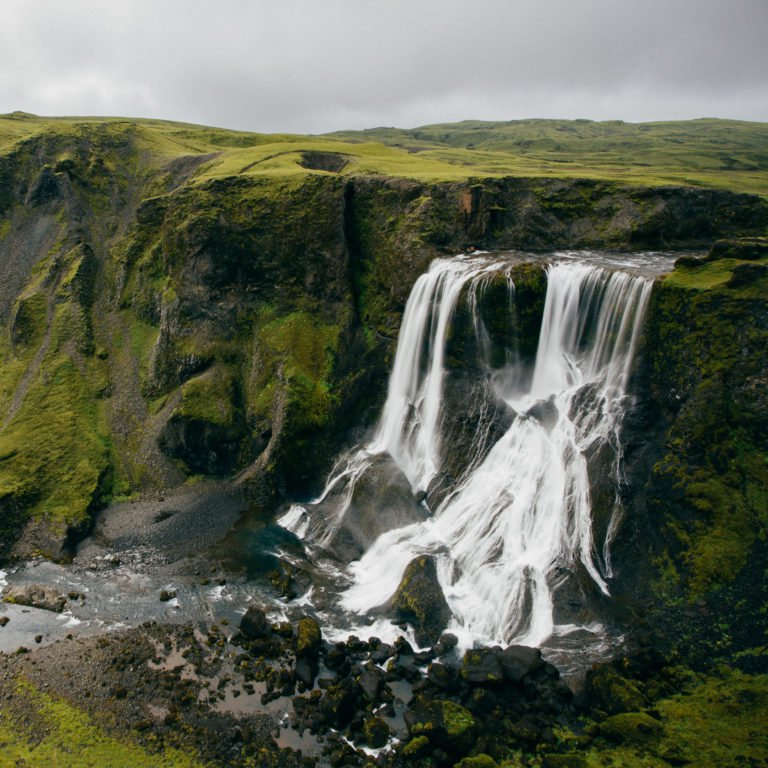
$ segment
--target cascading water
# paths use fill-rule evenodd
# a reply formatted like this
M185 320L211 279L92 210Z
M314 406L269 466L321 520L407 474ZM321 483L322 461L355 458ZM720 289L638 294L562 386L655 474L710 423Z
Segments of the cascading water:
M352 583L340 595L340 605L359 615L386 604L395 592L410 561L425 553L435 557L438 578L453 617L449 628L467 645L473 641L540 645L554 634L566 634L577 626L569 621L558 621L555 596L575 584L607 596L611 572L609 544L620 511L621 453L620 433L630 369L652 283L649 278L574 260L552 261L547 267L547 290L534 364L515 358L500 370L491 370L489 337L478 310L478 300L489 280L503 276L508 282L510 306L514 310L514 288L509 257L477 255L436 260L414 287L406 307L384 410L372 442L341 459L320 498L306 507L294 506L279 522L318 549L329 547L355 513L353 499L357 486L381 457L392 457L425 513L387 525L392 510L380 509L382 532L346 569ZM508 413L508 426L489 446L487 422L480 418L463 470L427 511L428 494L444 469L446 408L446 348L459 299L466 302L477 349L493 399ZM595 542L589 460L597 455L614 491L600 548Z

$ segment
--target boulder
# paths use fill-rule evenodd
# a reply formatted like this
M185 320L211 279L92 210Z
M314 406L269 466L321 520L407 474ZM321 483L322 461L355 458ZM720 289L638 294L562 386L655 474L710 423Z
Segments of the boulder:
M300 658L317 659L319 655L322 641L320 626L316 620L309 616L305 616L298 621L296 629L295 646L296 657Z
M394 611L397 622L410 624L415 632L416 641L423 646L432 645L437 642L451 617L451 613L439 583L434 557L428 556L419 556L409 563L398 588L390 602L390 608Z
M615 715L642 709L647 703L644 695L636 683L620 675L610 664L596 666L589 670L586 677L583 695L589 705L610 715Z
M542 667L544 663L539 649L529 647L520 645L511 645L506 648L499 654L498 659L506 679L516 683L528 674Z
M329 549L342 560L348 562L359 558L381 534L389 530L425 520L428 516L427 510L414 496L410 483L396 463L387 453L372 457L369 465L357 480L341 524L328 545ZM342 495L348 492L347 486L340 486L337 491L318 507L318 513L322 514L327 503L329 509L336 507Z
M405 722L412 737L426 736L432 745L443 749L453 756L457 757L468 752L474 743L477 727L473 715L464 707L452 701L431 699L418 695L410 705L405 714Z
M378 717L370 717L365 720L363 727L363 732L367 745L372 748L376 749L384 747L387 743L389 739L390 733L389 727L383 720Z
M297 680L301 682L307 689L311 689L319 671L319 664L316 658L301 657L297 659L295 666L295 673Z
M240 624L240 630L243 635L252 640L268 639L272 634L272 628L267 618L264 610L255 606L250 606L242 618Z
M58 613L63 612L66 606L67 600L65 596L49 586L37 584L31 584L22 586L8 586L3 593L3 598L5 602L29 606Z
M489 685L502 683L504 679L504 673L498 658L498 649L483 648L470 651L465 654L460 675L467 683Z
M363 668L356 681L369 702L374 702L378 699L386 681L386 674L377 666L373 663L369 662Z

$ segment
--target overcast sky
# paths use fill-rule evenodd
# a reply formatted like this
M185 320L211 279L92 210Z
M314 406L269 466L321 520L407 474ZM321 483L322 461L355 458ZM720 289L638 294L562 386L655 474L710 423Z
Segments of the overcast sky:
M505 120L534 117L621 119L628 121L682 119L709 116L768 121L768 0L243 0L0 0L0 113L21 110L46 115L111 115L156 117L263 132L318 132L385 125L404 127L465 119Z

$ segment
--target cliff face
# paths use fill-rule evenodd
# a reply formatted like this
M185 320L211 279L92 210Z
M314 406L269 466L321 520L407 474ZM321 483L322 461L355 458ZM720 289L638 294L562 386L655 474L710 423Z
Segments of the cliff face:
M164 488L195 474L235 475L248 486L254 505L270 509L283 495L307 493L315 488L351 427L371 422L383 395L402 310L413 282L436 255L471 247L497 249L702 247L720 236L762 234L768 226L768 205L759 198L720 191L682 188L650 189L579 180L498 179L472 183L427 183L374 176L343 176L331 170L306 168L299 173L251 176L240 172L211 179L197 173L213 155L200 153L163 161L149 149L140 130L130 123L100 123L26 139L0 158L0 414L0 550L65 555L67 542L86 530L95 511L113 498ZM688 314L720 311L702 300L693 308L687 289L670 284L656 310L659 323L694 322ZM663 399L670 384L661 378L653 384L659 408L671 425L678 403ZM672 368L649 352L649 362L670 377ZM661 468L653 482L663 485Z
M719 243L705 260L685 258L656 286L647 320L644 345L635 388L642 398L627 427L628 509L623 532L617 543L623 568L618 592L645 603L654 624L668 630L666 642L677 642L702 658L722 655L748 661L764 643L768 598L764 576L768 555L768 400L768 263L765 241Z

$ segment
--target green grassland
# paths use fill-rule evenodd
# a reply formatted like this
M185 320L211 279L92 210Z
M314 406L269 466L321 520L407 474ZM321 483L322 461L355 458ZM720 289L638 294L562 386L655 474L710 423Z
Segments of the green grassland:
M200 759L176 749L160 745L153 751L125 737L119 738L110 735L87 715L64 701L40 692L29 683L20 683L15 690L13 710L6 708L0 714L0 768L32 768L45 765L60 768L145 768L203 768L204 764Z
M195 177L201 181L233 175L286 176L326 172L306 167L306 153L330 153L340 155L345 165L338 171L344 175L372 174L416 179L422 181L457 181L472 178L512 176L525 177L588 178L651 186L666 185L697 186L768 195L768 124L715 119L634 124L618 121L596 122L585 120L525 120L506 122L468 121L406 130L387 128L342 132L321 136L250 133L155 120L102 118L40 118L22 113L0 116L0 155L38 134L67 136L95 123L107 123L113 131L132 130L147 160L160 164L174 158L192 155L207 156Z

